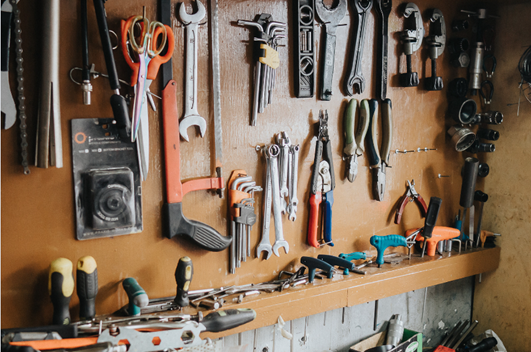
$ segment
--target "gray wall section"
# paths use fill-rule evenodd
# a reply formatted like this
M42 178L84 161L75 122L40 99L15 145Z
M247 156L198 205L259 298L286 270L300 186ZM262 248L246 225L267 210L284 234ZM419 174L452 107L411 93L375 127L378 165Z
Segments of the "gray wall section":
M314 352L333 351L344 352L348 351L350 346L374 334L373 326L375 302L370 302L347 308L342 308L286 322L284 329L294 335L291 341L282 336L276 325L266 327L233 335L214 341L215 348L211 350L231 352L290 352L309 351ZM386 329L388 321L393 314L400 314L406 328L424 333L424 346L434 346L440 342L445 332L455 325L460 320L470 319L472 306L473 277L455 281L428 288L424 316L422 320L425 289L417 290L379 300L378 322L377 331L382 331Z

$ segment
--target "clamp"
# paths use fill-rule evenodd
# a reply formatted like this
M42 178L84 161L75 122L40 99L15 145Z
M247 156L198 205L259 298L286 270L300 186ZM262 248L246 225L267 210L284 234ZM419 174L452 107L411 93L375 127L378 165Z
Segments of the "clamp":
M326 244L333 246L332 237L332 208L334 200L333 195L333 191L335 187L335 177L333 164L332 151L328 133L328 115L326 109L324 113L321 109L319 116L319 128L316 145L316 151L312 173L310 196L309 200L310 206L310 211L308 233L308 244L316 248L321 246L317 240L317 231L319 220L319 209L323 199L325 203L323 237Z
M426 42L429 48L429 56L431 60L431 66L432 76L425 79L425 89L432 91L441 90L443 87L443 81L441 76L437 76L437 68L436 59L441 55L445 48L446 38L446 28L444 18L442 12L438 9L433 9L430 18L430 35L426 38Z
M427 212L427 206L424 200L421 195L417 192L415 188L415 183L413 179L411 182L407 179L407 190L400 202L400 206L397 210L395 218L395 224L400 224L401 218L407 204L410 202L416 201L421 211L423 217L425 217Z

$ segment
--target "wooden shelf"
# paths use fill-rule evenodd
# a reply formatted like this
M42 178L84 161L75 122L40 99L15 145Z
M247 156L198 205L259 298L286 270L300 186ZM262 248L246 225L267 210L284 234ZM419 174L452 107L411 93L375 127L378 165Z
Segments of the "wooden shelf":
M352 306L423 288L432 286L495 270L498 268L500 257L500 247L488 249L475 249L459 254L454 253L449 257L413 257L410 263L407 259L396 265L384 264L382 268L372 267L365 267L366 275L351 274L347 276L336 275L333 279L315 280L313 284L291 288L283 292L277 292L269 294L264 293L254 298L248 298L241 304L227 304L222 308L253 308L256 312L258 317L254 321L238 328L220 333L210 333L202 335L202 337L216 338L275 324L280 316L287 321L339 308Z

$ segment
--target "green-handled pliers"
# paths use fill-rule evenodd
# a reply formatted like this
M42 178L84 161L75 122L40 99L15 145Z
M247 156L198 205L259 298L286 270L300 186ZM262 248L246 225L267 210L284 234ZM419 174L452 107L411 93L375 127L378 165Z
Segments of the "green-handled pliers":
M344 123L345 145L343 151L347 158L346 173L346 178L351 182L355 181L358 171L358 157L362 155L364 151L364 140L368 130L369 124L369 101L365 99L361 101L359 114L357 109L358 101L355 99L351 99L348 104L344 117ZM359 115L359 119L357 129L355 130L356 121Z

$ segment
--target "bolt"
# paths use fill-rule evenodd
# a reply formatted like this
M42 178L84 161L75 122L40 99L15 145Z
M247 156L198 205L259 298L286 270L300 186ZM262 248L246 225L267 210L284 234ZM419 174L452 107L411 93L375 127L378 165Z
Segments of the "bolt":
M444 175L438 174L438 178L449 177L451 176L448 175Z

